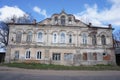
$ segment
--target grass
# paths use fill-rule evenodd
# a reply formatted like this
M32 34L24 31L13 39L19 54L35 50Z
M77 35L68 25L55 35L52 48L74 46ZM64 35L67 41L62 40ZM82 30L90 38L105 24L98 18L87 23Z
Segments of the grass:
M1 64L0 66L16 67L19 68L30 69L34 69L47 70L88 70L95 71L98 70L96 71L103 70L116 70L120 71L120 67L119 66L105 65L101 65L87 66L68 66L60 65L46 64L45 64L31 63L10 63L6 64Z

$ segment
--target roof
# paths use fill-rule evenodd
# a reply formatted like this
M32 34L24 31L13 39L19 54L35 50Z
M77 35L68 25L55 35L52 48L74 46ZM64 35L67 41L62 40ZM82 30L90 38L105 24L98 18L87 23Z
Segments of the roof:
M94 28L98 29L96 28L103 29L110 29L114 30L114 27L113 29L111 24L109 24L109 25L105 27L101 26L96 26L92 25L92 23L87 24L78 19L75 19L75 16L72 14L67 14L63 9L59 14L57 13L53 14L51 17L55 15L61 15L62 13L68 15L69 16L73 16L75 20L75 22L80 22L89 27L90 28ZM35 23L37 22L27 23L12 23L14 22L10 23L6 23L9 25L35 25L39 24L40 26L40 24L43 25L47 25L42 23L43 22L47 20L48 21L52 20L50 19L52 18L47 18L43 20L40 20L42 21Z
M35 25L35 23L7 23L7 25ZM36 24L37 24L37 23L36 22Z

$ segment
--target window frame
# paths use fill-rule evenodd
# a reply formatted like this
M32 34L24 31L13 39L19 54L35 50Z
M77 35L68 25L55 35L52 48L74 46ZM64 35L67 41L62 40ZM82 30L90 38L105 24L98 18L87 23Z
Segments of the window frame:
M66 33L65 32L61 32L60 35L60 43L65 44L66 42Z
M19 30L16 34L16 43L21 43L22 39L22 32L20 31Z
M87 36L84 32L82 35L82 42L85 46L87 43Z
M82 59L84 60L82 61L87 61L88 59L88 55L85 51L85 53L83 53Z
M52 36L53 40L52 39L52 43L58 43L58 35L55 31ZM55 36L56 34L56 38L55 40Z
M54 20L55 24L58 24L58 17L56 16L55 15Z
M52 56L52 60L55 61L61 61L61 53L53 53Z
M26 50L26 52L25 52L25 59L31 59L31 51L30 50ZM29 54L29 55L28 54ZM28 55L28 56L27 55ZM28 57L29 56L29 57Z
M72 17L68 17L68 24L72 24Z
M37 60L41 60L42 58L42 52L41 51L37 51L36 54L36 58ZM39 53L39 57L38 59L38 55Z
M106 39L105 35L101 35L101 43L102 45L106 45Z
M97 39L96 34L92 34L92 45L97 45Z
M66 18L63 14L61 17L61 25L65 25L66 23Z
M43 42L43 36L44 36L42 31L39 31L37 34L37 42ZM39 33L41 33L41 40L39 37Z
M73 59L73 53L64 53L64 61L72 61Z
M19 60L20 52L19 50L17 50L14 52L14 58L15 60ZM17 58L16 58L16 55L17 55ZM16 54L17 53L17 54Z
M68 43L71 44L73 43L73 36L74 35L70 34L68 36Z
M32 42L33 35L32 31L30 31L27 33L27 37L26 41L27 43Z

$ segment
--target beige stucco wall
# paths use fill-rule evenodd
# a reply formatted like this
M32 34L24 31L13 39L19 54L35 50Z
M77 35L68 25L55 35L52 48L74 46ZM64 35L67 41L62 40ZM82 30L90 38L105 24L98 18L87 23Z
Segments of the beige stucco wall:
M100 58L99 59L95 61L94 60L92 64L90 61L91 60L83 61L81 56L81 61L77 61L80 62L76 65L82 65L82 61L83 63L83 65L89 64L93 65L93 63L95 64L99 63L98 64L104 63L102 64L108 64L109 62L114 63L115 63L115 56L113 47L112 34L112 28L96 28L88 27L85 23L84 25L81 21L77 22L74 21L74 18L71 14L73 20L72 25L69 25L67 21L66 23L67 24L63 26L61 25L55 25L53 19L55 15L53 15L51 19L53 20L49 21L51 20L45 20L40 23L36 24L10 24L9 27L10 28L9 39L7 50L7 54L6 59L7 62L14 62L15 51L19 50L19 59L18 61L22 62L26 61L25 54L27 50L30 50L31 52L31 58L28 60L37 60L38 62L47 63L51 63L48 61L52 58L52 54L55 53L60 53L61 55L61 60L59 61L54 61L52 62L56 64L60 64L64 65L67 64L64 60L64 53L71 53L74 55L81 54L82 57L83 55L83 53L88 53L89 56L89 53L95 53L99 54L96 56ZM92 45L92 39L90 35L91 32L95 32L94 31L96 32L97 42L96 46ZM16 43L16 34L19 30L20 31L22 32L22 36L21 43ZM65 43L63 44L60 43L60 33L63 32L67 35L66 36ZM28 31L32 31L32 41L33 42L29 43L26 42L27 36ZM37 35L40 30L43 34L43 42L38 42ZM53 43L53 34L55 31L58 35L58 43ZM88 44L84 45L82 39L82 34L85 33L87 34L87 43ZM39 60L36 59L36 54L39 49L42 53L42 58ZM105 35L106 39L106 45L102 45L101 42L101 35ZM111 58L108 60L104 60L103 54L104 52L110 55ZM72 43L68 43L68 36L71 32L72 36ZM74 64L74 60L69 63L72 65ZM63 15L67 17L68 16L64 13L59 15ZM44 26L43 24L44 22ZM102 57L99 57L100 56Z

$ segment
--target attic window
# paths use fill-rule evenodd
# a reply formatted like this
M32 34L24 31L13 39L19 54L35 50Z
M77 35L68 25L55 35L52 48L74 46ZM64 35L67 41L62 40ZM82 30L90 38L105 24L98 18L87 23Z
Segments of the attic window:
M61 25L65 25L65 16L61 16Z
M70 16L68 20L69 24L72 24L72 18Z
M57 23L58 25L58 19L57 15L54 19L56 25Z

